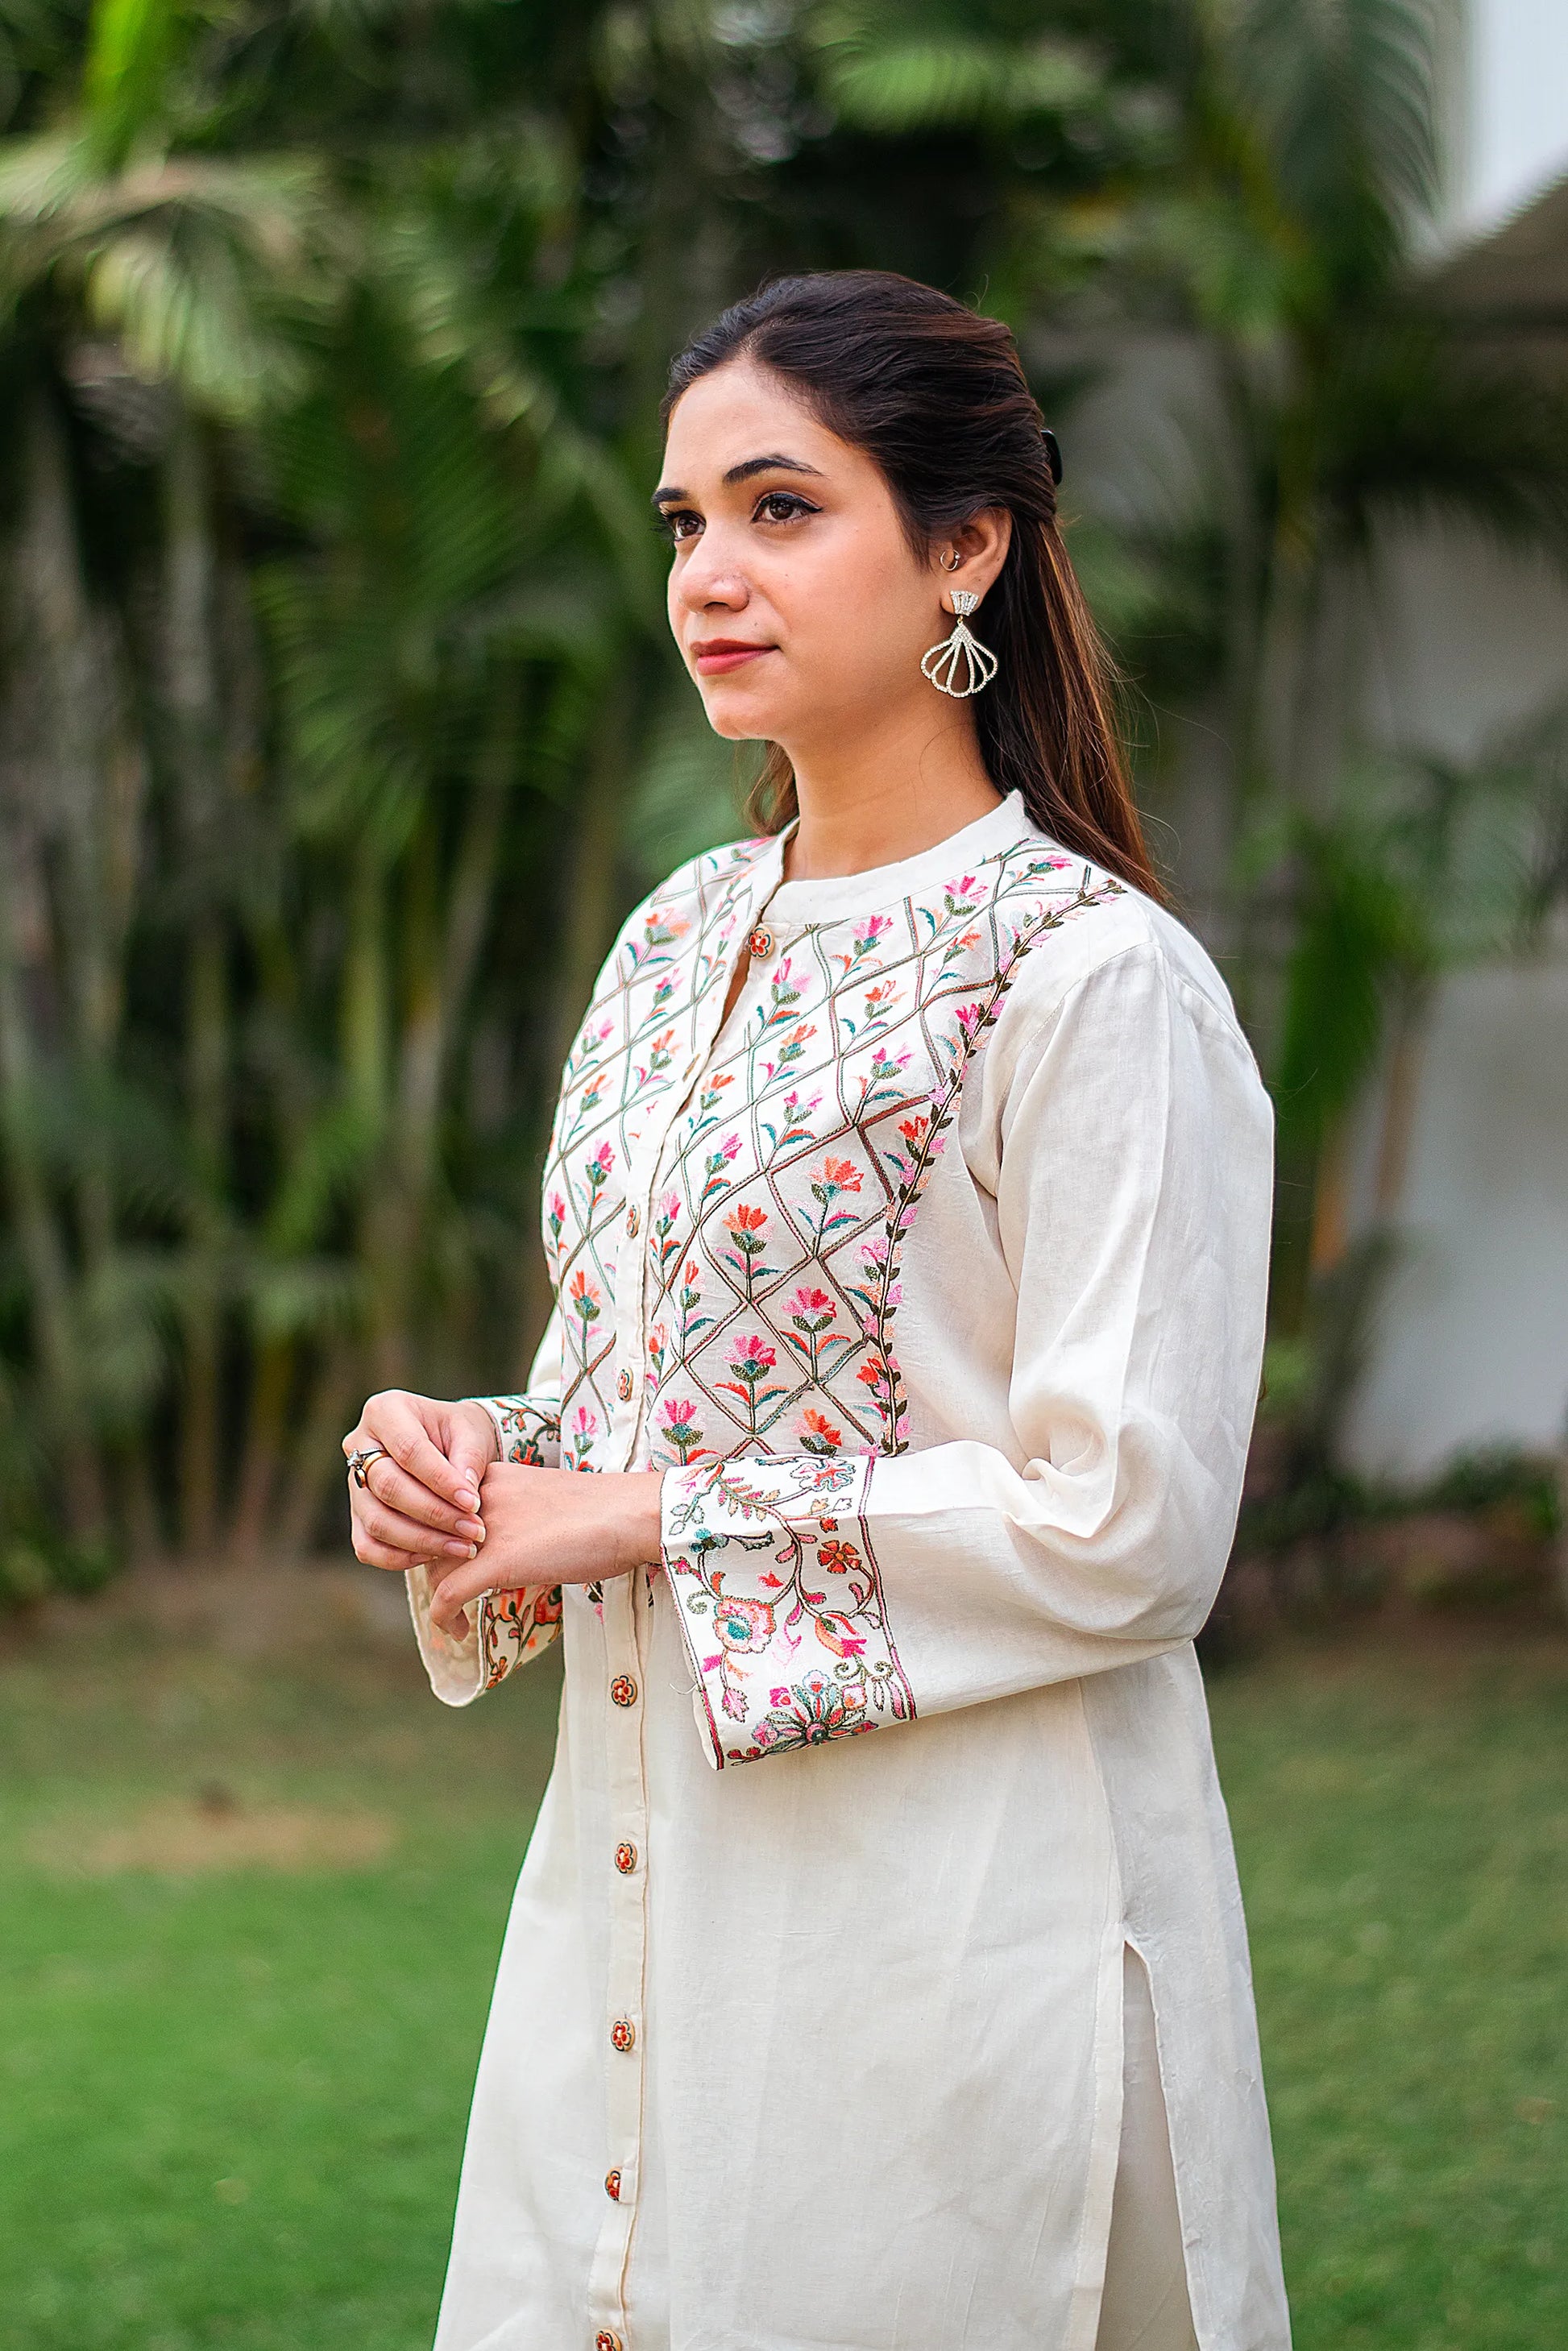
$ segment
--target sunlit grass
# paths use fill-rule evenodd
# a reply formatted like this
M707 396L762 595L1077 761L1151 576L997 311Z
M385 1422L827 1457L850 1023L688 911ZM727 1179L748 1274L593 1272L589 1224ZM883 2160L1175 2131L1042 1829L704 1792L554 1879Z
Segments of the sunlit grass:
M0 1668L0 2351L427 2351L469 2087L511 1881L548 1762L557 1690L549 1663L464 1718L435 1707L411 1666L382 1658L261 1666L116 1636L114 1649L35 1646ZM1299 2351L1528 2351L1568 2338L1568 2263L1562 2238L1568 2080L1564 1958L1568 1941L1568 1645L1490 1639L1474 1649L1291 1651L1217 1681L1217 1730L1250 1907Z

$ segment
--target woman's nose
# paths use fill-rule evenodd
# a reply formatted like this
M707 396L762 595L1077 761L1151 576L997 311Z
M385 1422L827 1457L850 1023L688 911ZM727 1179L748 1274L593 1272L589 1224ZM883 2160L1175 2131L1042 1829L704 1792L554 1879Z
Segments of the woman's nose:
M719 547L712 546L705 539L694 549L678 575L677 592L688 610L696 611L717 605L727 610L740 610L749 599L749 590L743 574Z

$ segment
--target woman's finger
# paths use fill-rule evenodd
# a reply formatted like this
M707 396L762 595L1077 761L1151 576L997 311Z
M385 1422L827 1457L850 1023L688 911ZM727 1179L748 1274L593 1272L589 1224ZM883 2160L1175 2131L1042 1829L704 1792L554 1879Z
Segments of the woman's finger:
M471 1470L454 1467L440 1447L441 1413L433 1401L401 1391L388 1391L371 1397L363 1408L357 1436L381 1447L413 1479L467 1514L477 1510L478 1496Z
M356 1495L352 1510L355 1552L363 1560L362 1541L381 1550L400 1554L400 1563L405 1564L436 1557L449 1562L468 1562L476 1556L476 1544L460 1538L450 1538L433 1546L430 1528L366 1496Z
M465 1564L448 1566L440 1562L434 1564L430 1605L431 1618L444 1631L457 1630L456 1621L468 1604L494 1587L494 1574L486 1572L482 1555Z
M484 1520L475 1512L462 1513L400 1468L389 1454L371 1462L364 1474L364 1488L377 1501L446 1536L460 1537L465 1543L484 1541Z
M404 1552L381 1544L356 1531L353 1545L355 1556L361 1563L389 1572L406 1573L410 1568L420 1563Z

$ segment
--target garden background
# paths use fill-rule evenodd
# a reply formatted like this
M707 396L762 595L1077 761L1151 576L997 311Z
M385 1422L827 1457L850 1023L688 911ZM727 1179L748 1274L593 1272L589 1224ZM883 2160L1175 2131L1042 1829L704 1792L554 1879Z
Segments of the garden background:
M372 1386L461 1393L517 1385L545 1311L535 1186L557 1071L596 967L627 907L684 854L736 831L747 772L711 736L668 642L652 511L664 371L688 332L768 270L869 263L928 277L1010 319L1066 455L1071 545L1123 668L1141 794L1177 902L1220 958L1276 1097L1281 1149L1268 1392L1235 1565L1206 1647L1254 1926L1301 2344L1519 2351L1564 2331L1563 1864L1568 1821L1561 1450L1510 1445L1393 1481L1355 1462L1357 1376L1405 1233L1415 1106L1447 977L1550 953L1568 890L1568 725L1549 706L1462 760L1368 721L1382 552L1412 522L1462 529L1549 576L1568 574L1568 373L1458 294L1440 264L1465 50L1448 0L736 0L0 1L0 2345L4 2351L413 2351L429 2334L472 2064L507 1889L549 1757L552 1668L458 1722L423 1700L383 1586L347 1566L340 1436Z

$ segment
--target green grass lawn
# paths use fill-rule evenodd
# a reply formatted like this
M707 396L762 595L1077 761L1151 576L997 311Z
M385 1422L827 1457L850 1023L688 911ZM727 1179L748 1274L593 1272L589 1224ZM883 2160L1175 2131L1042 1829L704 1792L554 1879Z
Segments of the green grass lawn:
M0 1666L0 2351L428 2351L470 2081L511 1881L549 1761L557 1686L548 1663L465 1717L437 1708L410 1664L375 1655L329 1668L247 1662L119 1632L15 1646ZM1299 2351L1533 2351L1568 2340L1568 2256L1563 2233L1568 2105L1564 1981L1568 1887L1568 1642L1486 1637L1288 1650L1216 1681L1215 1719L1249 1901ZM285 1867L253 1858L273 1842Z

